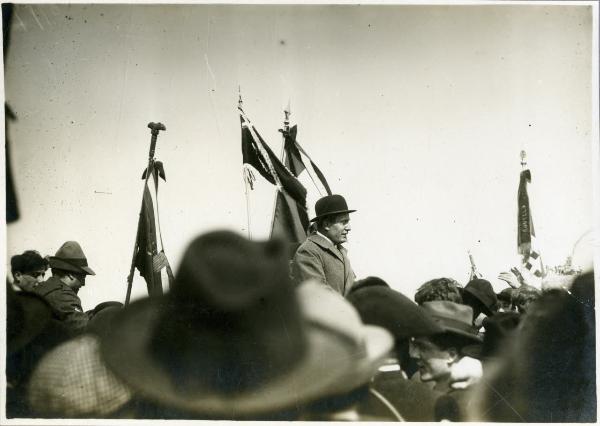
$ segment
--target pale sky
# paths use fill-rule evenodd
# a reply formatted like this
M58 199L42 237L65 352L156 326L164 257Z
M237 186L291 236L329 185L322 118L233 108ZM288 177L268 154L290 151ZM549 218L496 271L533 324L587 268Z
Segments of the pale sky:
M343 193L354 212L348 248L350 260L359 278L375 274L411 298L418 286L429 279L449 275L465 285L470 271L467 250L472 251L480 271L500 290L497 274L516 265L516 198L522 149L526 150L533 179L530 188L534 223L545 264L562 264L578 238L593 227L592 151L592 6L570 5L372 6L112 5L16 5L5 75L5 97L19 118L10 128L11 158L22 217L7 227L7 257L31 248L52 255L65 240L79 240L96 274L79 293L85 310L104 300L124 300L135 235L150 137L147 122L161 121L168 129L160 134L155 157L164 163L167 179L159 189L161 223L166 252L175 272L187 243L199 234L220 227L247 233L246 202L242 177L239 118L236 110L240 86L246 113L275 152L280 152L283 109L291 100L292 122L298 124L298 139L326 175L334 193ZM257 239L268 237L275 190L258 175L258 188L250 194L252 235ZM144 296L145 284L136 272L133 296Z

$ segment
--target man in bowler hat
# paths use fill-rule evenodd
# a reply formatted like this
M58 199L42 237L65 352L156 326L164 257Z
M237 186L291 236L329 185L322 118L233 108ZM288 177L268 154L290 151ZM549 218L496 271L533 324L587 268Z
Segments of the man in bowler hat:
M77 294L80 288L85 285L86 275L95 275L94 271L88 267L87 259L79 243L75 241L66 241L59 249L54 256L49 257L49 263L52 273L52 277L35 287L34 292L42 297L50 304L55 318L63 322L73 331L81 330L86 327L89 318L83 311L80 299Z
M297 284L309 279L313 279L342 295L347 295L354 282L355 276L346 253L346 249L341 245L347 241L348 234L351 229L349 213L357 211L348 209L347 203L343 196L335 194L320 198L315 205L315 217L310 221L316 223L316 232L309 235L305 241L300 245L295 254L292 265L292 274Z

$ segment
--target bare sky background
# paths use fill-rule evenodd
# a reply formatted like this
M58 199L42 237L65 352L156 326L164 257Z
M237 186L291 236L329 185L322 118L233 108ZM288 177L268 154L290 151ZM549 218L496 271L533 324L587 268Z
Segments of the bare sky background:
M279 153L283 109L290 99L293 122L298 124L298 140L322 169L335 193L341 193L358 212L353 215L348 254L358 276L378 275L411 297L421 282L447 275L465 284L469 273L468 249L472 252L481 272L500 290L496 275L516 264L516 198L522 149L526 150L533 178L530 190L535 228L546 265L562 264L580 236L592 228L592 6L534 5L420 6L64 5L16 5L5 73L5 96L19 118L10 128L12 162L21 212L20 221L7 226L7 256L32 248L52 255L65 240L79 240L96 274L80 292L85 310L104 300L124 300L140 205L150 136L146 123L161 120L168 129L159 136L156 157L165 164L167 180L159 190L161 221L166 253L175 269L188 242L200 233L219 227L247 233L246 204L241 169L240 126L237 111L238 85L242 92L245 111L274 150ZM258 176L259 187L250 194L252 236L267 237L275 191ZM136 272L134 297L145 295L145 284Z

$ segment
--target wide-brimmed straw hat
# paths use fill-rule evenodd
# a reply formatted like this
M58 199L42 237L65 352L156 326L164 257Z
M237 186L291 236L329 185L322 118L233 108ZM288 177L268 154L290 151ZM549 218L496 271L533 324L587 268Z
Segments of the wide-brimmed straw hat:
M76 273L90 275L95 275L95 273L88 265L87 259L79 243L75 241L67 241L59 248L55 255L49 257L49 263L51 268L53 268Z
M448 333L458 335L479 342L483 341L472 324L473 311L471 307L464 305L448 301L431 301L422 303L422 308L434 319L443 330L444 333Z
M347 203L345 199L342 195L334 194L332 195L328 195L321 198L316 202L315 207L315 217L311 219L311 222L315 221L323 217L336 214L357 212L354 210L348 209Z
M114 317L112 333L103 338L102 355L111 370L143 397L162 405L209 418L241 418L291 409L324 396L355 364L353 358L358 349L355 339L341 324L323 324L305 318L289 276L288 262L283 243L278 241L253 242L229 231L217 231L202 236L193 241L186 251L170 292L162 297L134 302Z

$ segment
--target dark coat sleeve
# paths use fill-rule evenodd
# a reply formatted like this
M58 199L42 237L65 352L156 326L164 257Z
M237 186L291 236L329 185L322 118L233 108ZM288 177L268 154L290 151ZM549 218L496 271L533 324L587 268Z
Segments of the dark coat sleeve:
M87 326L88 320L88 315L83 312L80 299L71 289L61 287L45 295L46 299L51 306L56 317L66 325L70 330L81 330Z

